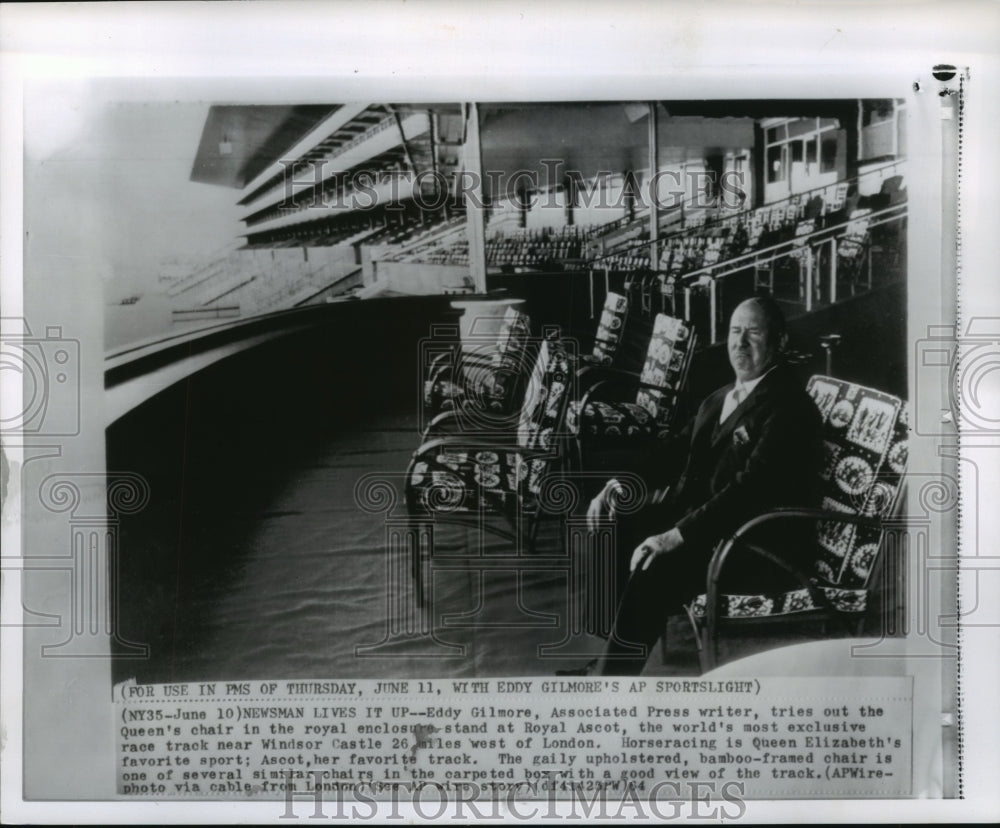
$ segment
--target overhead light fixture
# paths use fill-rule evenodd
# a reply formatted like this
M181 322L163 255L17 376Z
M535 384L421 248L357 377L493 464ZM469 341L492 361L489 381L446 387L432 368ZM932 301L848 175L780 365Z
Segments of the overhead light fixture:
M222 139L219 144L219 155L228 155L232 154L232 144L229 140L227 134L223 133Z

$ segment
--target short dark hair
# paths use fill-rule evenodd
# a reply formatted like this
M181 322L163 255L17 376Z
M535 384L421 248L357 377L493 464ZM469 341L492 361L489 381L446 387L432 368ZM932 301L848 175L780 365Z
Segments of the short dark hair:
M745 301L755 303L762 312L770 334L779 339L787 333L787 328L784 314L779 304L769 293L761 292L751 297Z

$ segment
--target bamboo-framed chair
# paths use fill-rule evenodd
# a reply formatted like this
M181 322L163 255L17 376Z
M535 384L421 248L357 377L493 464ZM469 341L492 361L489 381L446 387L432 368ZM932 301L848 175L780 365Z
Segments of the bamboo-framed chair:
M908 429L905 404L897 397L830 377L813 376L806 387L823 415L825 466L822 474L824 494L820 509L784 508L754 517L718 545L709 566L705 593L696 597L686 609L696 634L703 671L711 669L718 663L721 637L734 630L765 635L768 628L817 622L825 635L860 636L873 609L871 598L879 589L887 529L894 529L906 467ZM789 589L786 584L768 593L740 594L722 592L719 585L727 563L739 555L752 555L779 568L798 586ZM794 559L754 542L755 529L777 522L816 526L815 546Z

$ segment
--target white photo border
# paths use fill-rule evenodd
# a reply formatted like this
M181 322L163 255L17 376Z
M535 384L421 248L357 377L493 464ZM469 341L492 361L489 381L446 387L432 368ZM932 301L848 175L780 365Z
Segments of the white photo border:
M97 97L134 79L136 100L164 98L266 102L384 99L462 100L474 89L477 100L594 99L893 97L919 83L926 100L940 93L931 68L941 62L969 71L963 127L959 198L961 329L972 316L1000 318L1000 296L991 275L1000 251L993 224L1000 211L994 183L1000 179L993 139L1000 121L994 90L999 79L997 6L987 3L895 3L876 8L827 4L678 4L654 9L634 1L594 5L582 16L577 4L559 2L532 9L514 4L406 3L247 3L30 4L0 7L0 101L2 284L3 317L23 316L22 118L25 91L40 80L67 82ZM793 802L753 803L748 819L782 821L816 818L872 821L990 819L1000 812L997 778L1000 726L990 690L1000 685L997 627L962 627L960 685L961 800ZM281 812L270 803L39 802L22 800L24 775L45 773L45 767L22 767L22 645L18 570L3 571L2 705L7 754L0 786L5 818L41 822L276 821ZM110 682L96 663L69 672L66 663L34 668L31 692L51 694L53 706L69 716L59 720L44 759L65 774L72 766L80 797L93 790L114 791L113 769L81 758L103 722L87 713L88 704L110 704ZM943 235L910 233L910 271L927 290L919 304L908 289L910 324L940 323L953 294L937 275L951 243L936 199L921 206L926 227L941 226ZM981 488L975 538L962 520L962 556L998 535L988 507L1000 492ZM975 580L961 580L962 607L974 599L996 607L1000 598L996 573L974 569ZM83 296L100 296L100 282L89 281L52 300L58 317ZM927 169L924 183L911 160L913 189L945 197L939 169ZM21 543L21 527L3 524L4 558ZM948 670L941 675L940 711L954 714ZM74 311L101 331L100 299ZM103 465L103 442L80 450L80 463ZM979 480L996 483L987 470L989 453L983 446ZM382 48L376 49L356 32L372 33ZM985 393L997 411L995 380ZM111 751L110 732L95 737ZM88 345L102 359L100 339ZM96 395L84 403L99 411Z

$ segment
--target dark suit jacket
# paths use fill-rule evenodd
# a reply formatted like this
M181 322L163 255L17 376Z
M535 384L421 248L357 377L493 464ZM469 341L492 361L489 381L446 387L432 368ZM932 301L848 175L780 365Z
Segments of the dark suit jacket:
M662 507L663 531L676 524L692 553L709 557L716 543L733 532L748 519L779 506L818 506L822 452L820 416L813 402L787 368L780 364L768 373L725 422L719 424L720 413L731 384L711 394L701 405L695 418L668 446L666 456L649 481L659 488L670 484L670 491ZM816 537L813 526L793 527L787 523L776 528L762 529L755 538L761 543L776 544L793 554L799 549L811 552L809 538Z

